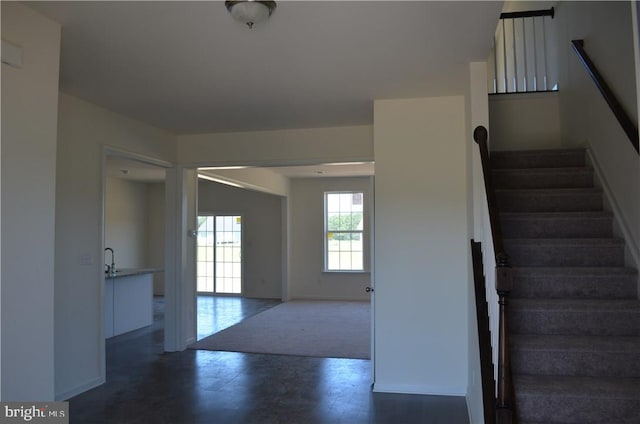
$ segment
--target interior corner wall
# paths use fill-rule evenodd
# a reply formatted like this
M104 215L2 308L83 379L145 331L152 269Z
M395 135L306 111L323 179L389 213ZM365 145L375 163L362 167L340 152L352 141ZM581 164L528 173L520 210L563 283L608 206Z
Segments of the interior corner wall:
M149 218L147 187L147 183L130 181L119 178L109 177L106 184L105 203L105 247L112 247L114 254L116 267L120 269L127 268L143 268L147 267L148 216ZM108 253L105 260L109 260Z
M324 193L328 191L363 191L365 204L364 211L365 228L369 228L371 216L371 198L372 194L370 177L347 177L343 178L297 178L291 180L291 252L289 290L291 299L338 300L369 300L370 296L364 289L372 284L370 272L358 273L324 273ZM365 230L364 244L369 246L370 234ZM367 269L369 254L365 250L365 269Z
M497 94L489 96L489 121L491 129L489 136L490 150L497 151L551 149L562 147L558 92L542 92L540 93L527 93Z
M175 136L171 134L118 114L72 96L60 92L59 100L57 160L56 196L55 287L55 391L57 399L65 399L100 384L104 381L104 341L102 337L102 301L104 273L103 216L103 159L105 146L142 155L156 159L171 162L175 161Z
M2 130L1 190L2 218L1 250L2 256L0 370L1 376L0 401L54 400L54 276L55 198L59 59L61 26L17 2L1 2L1 23L2 39L22 47L23 63L18 69L2 63Z
M464 96L374 101L374 149L376 164L375 203L375 324L374 335L376 391L465 396L467 388L468 362L468 276L469 234L467 224L467 140Z
M244 267L243 296L253 298L282 299L282 234L282 197L243 189L205 180L198 180L198 214L239 214L243 216L242 222L244 247L243 252Z
M592 2L560 2L555 10L560 30L559 40L560 48L560 112L563 141L569 146L580 146L589 148L595 160L595 166L602 174L606 186L612 197L612 203L622 224L622 232L627 238L627 246L633 246L636 259L640 256L640 158L631 145L626 135L570 46L570 40L583 39L585 49L633 121L637 123L636 78L631 2L596 1Z
M467 95L467 102L468 106L466 118L468 123L467 132L467 167L468 171L467 178L468 225L470 237L477 241L481 241L483 217L484 212L483 207L484 183L478 145L473 138L473 131L478 126L484 126L489 132L493 131L489 123L489 101L485 83L488 71L486 62L471 62L469 68L469 87ZM484 424L484 410L479 346L478 323L476 310L475 291L472 258L469 254L467 258L468 278L468 301L468 368L466 398L470 421L479 424Z

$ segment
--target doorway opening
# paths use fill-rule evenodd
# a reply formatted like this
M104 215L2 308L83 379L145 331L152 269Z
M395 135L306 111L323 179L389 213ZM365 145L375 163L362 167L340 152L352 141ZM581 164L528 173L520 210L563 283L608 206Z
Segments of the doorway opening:
M129 352L146 349L150 346L161 346L165 338L164 311L164 273L167 245L165 237L168 216L165 199L167 195L166 172L172 166L168 162L111 148L105 148L103 152L103 174L102 179L103 209L102 224L103 232L101 245L104 250L104 268L101 305L103 350L101 356L103 376L109 375L113 351L121 352L120 346L126 345ZM128 342L135 337L136 343Z
M233 295L242 295L243 289L243 266L242 239L243 232L241 215L225 214L227 215L198 215L197 242L197 290L198 294Z

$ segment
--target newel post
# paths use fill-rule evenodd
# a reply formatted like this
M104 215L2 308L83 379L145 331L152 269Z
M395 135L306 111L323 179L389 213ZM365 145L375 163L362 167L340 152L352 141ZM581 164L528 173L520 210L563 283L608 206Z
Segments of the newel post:
M497 407L497 414L501 423L511 423L513 411L513 396L508 334L506 311L509 294L513 286L512 270L510 264L508 255L502 252L496 255L496 290L498 295L499 311L499 341L498 380Z

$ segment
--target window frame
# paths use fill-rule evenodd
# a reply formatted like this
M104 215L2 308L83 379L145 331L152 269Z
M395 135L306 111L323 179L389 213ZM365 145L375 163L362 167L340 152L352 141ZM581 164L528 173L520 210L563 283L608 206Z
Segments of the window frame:
M368 246L367 217L366 194L366 190L329 190L323 192L323 199L324 203L323 212L323 253L324 259L323 268L323 272L328 273L368 273ZM329 231L328 226L329 213L328 210L328 199L330 194L349 194L354 195L359 193L362 197L362 230ZM360 234L362 242L362 268L354 269L329 269L329 242L328 234L329 232L349 234Z

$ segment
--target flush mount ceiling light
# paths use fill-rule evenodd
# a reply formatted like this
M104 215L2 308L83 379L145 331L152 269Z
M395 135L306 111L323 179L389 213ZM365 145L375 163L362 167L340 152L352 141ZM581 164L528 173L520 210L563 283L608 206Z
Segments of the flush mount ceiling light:
M225 5L235 20L239 21L245 24L250 28L271 16L276 7L276 1L245 0L239 1L225 1Z

